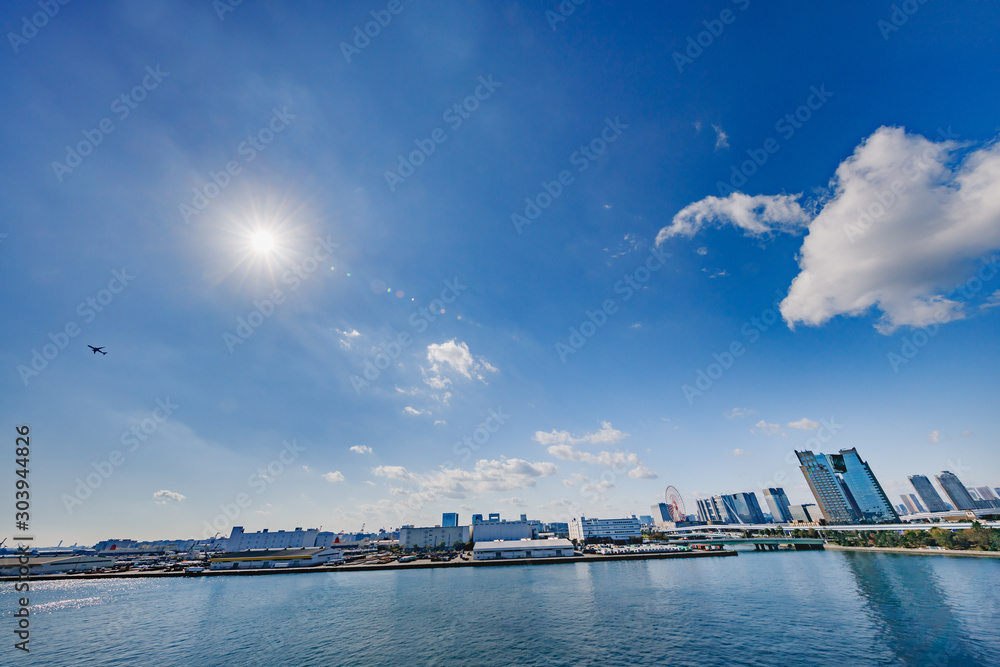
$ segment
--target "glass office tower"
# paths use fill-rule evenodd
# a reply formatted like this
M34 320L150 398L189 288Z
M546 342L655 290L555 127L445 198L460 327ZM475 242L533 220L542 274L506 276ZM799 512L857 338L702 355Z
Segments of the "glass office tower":
M928 512L943 512L949 510L927 477L922 475L913 475L908 478L911 484L926 506Z
M442 527L458 527L458 513L443 513L442 520Z
M767 488L763 490L765 501L771 512L774 522L778 523L793 521L789 510L790 504L785 493L782 488Z
M964 485L957 476L949 471L944 471L939 475L935 476L938 482L957 510L963 510L976 509L977 505L975 501Z
M856 449L841 450L838 455L827 455L831 460L835 471L841 473L841 478L854 501L855 508L864 520L876 522L899 522L899 517L877 479L866 462L861 459Z
M800 468L816 500L819 507L827 522L833 524L847 524L856 523L859 519L852 502L846 494L840 479L835 473L827 457L822 454L815 454L809 450L801 452L795 452L801 464Z

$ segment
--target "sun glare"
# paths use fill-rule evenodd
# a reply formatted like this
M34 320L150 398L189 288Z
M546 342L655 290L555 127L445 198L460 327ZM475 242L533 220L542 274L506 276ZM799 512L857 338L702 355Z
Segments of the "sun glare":
M265 231L258 231L252 235L252 244L255 251L262 254L270 252L274 247L274 239L270 233Z

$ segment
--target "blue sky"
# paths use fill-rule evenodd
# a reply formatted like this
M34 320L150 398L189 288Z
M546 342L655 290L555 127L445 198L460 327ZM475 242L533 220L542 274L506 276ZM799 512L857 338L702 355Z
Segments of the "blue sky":
M315 526L348 530L439 523L441 512L521 514L544 520L646 513L669 483L679 488L693 513L696 497L782 485L793 502L812 501L790 451L858 447L896 502L910 474L953 470L969 485L1000 485L996 382L1000 233L998 11L984 3L915 5L895 15L892 3L776 4L742 1L656 5L582 3L560 21L557 2L472 6L462 3L242 3L225 12L211 2L67 4L35 31L23 26L41 9L33 2L10 2L2 10L6 42L0 88L6 99L0 186L5 208L0 268L5 286L0 352L3 424L31 426L32 531L43 542L198 536L231 530Z

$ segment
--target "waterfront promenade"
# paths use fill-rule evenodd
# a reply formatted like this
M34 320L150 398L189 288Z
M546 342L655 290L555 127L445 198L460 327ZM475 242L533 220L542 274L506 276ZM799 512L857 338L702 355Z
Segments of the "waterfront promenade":
M684 551L619 554L587 554L570 557L527 558L482 560L462 559L438 562L432 561L417 561L406 563L395 562L383 564L346 564L333 566L329 565L290 568L252 568L232 570L205 570L199 573L188 573L183 571L139 570L116 572L38 575L30 577L31 581L49 581L65 579L157 578L268 575L325 572L349 572L395 570L417 570L437 568L483 567L530 565L550 565L589 562L658 559L678 559L728 557L736 556L738 552L719 549ZM0 583L18 581L18 577L0 577Z

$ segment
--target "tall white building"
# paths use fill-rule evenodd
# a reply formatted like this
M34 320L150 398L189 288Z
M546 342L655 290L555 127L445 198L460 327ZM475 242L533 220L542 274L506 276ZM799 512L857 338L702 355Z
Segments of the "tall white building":
M319 530L314 528L305 530L298 526L292 531L286 531L282 530L271 532L267 529L252 533L245 533L243 526L234 526L225 548L229 552L243 551L253 549L274 549L309 548L317 546L316 541Z
M582 516L578 518L573 518L569 524L569 538L578 542L585 542L588 538L611 539L617 542L626 542L633 538L641 538L641 526L638 518L634 516L629 518L613 519L605 519L587 518Z

